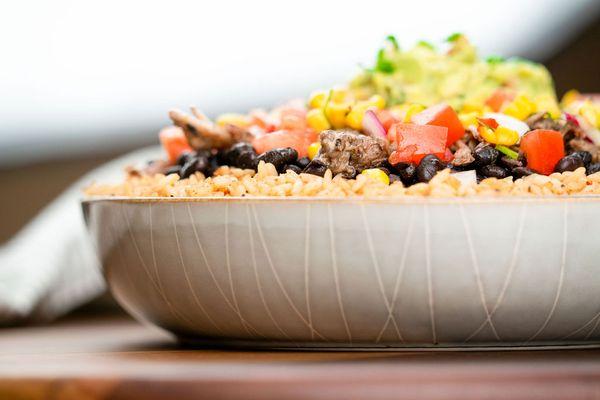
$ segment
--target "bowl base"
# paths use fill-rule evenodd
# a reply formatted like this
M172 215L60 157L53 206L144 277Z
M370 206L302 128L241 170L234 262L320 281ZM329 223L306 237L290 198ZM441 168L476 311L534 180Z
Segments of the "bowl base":
M311 351L400 351L404 352L409 351L522 351L539 350L568 350L593 349L600 348L600 342L586 341L569 341L522 343L506 343L442 344L435 345L415 344L378 344L358 343L354 344L344 343L312 342L260 341L229 339L201 338L177 335L177 340L183 347L211 349L220 348L249 350L254 349L260 350Z

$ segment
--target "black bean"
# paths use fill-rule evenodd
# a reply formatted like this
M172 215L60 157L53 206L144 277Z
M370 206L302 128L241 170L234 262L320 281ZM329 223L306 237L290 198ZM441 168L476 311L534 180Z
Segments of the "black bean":
M498 164L506 168L511 169L518 167L522 167L525 166L523 160L518 159L514 159L505 155L502 155L497 161Z
M486 165L478 169L478 172L485 178L496 178L501 179L505 178L509 176L508 170L498 165Z
M429 163L434 165L439 168L444 169L447 165L439 159L436 155L432 154L428 154L422 158L420 163Z
M204 150L197 150L196 152L196 156L201 157L199 156L206 157L207 159L214 155L212 151L207 149L202 149Z
M281 172L283 167L288 164L293 164L297 159L298 154L296 150L288 147L289 148L279 148L270 150L258 156L258 162L262 161L273 164L277 170Z
M227 150L220 149L222 150L218 150L215 155L219 164L220 165L224 165L231 166L233 165L229 162Z
M433 155L428 155L424 157L416 168L416 177L419 182L428 182L435 176L437 172L444 169L445 165L437 156Z
M302 169L306 168L306 167L310 162L311 160L307 157L302 157L297 160L295 164Z
M255 152L246 152L241 154L240 154L237 160L236 166L239 168L244 169L251 169L256 170L258 165L258 157Z
M592 163L587 166L586 171L587 175L590 175L595 173L600 172L600 163Z
M253 148L249 143L245 142L236 143L224 152L224 163L230 166L237 166L240 155L247 152L255 152Z
M584 166L583 159L578 156L572 155L568 155L559 160L555 167L555 172L560 172L573 171L579 168Z
M473 152L474 157L476 165L480 167L487 165L490 165L495 163L499 155L499 151L492 147L486 144L481 143L476 146Z
M214 155L210 157L209 156L207 165L204 171L205 176L212 176L213 174L220 165L219 166L219 161L216 155Z
M414 183L415 182L416 174L416 166L413 164L405 164L404 168L400 169L397 168L397 171L400 178L405 185L410 185Z
M183 151L178 157L176 161L176 164L180 166L182 166L186 164L191 158L195 156L194 152L192 151Z
M165 170L164 175L177 174L179 174L181 169L182 168L178 165L174 165L169 167Z
M208 167L209 167L210 163L210 157L208 157L204 155L198 155L196 158L197 160L195 165L196 171L203 172L205 172Z
M390 184L401 180L400 176L399 176L395 174L390 174L389 177Z
M198 156L190 159L181 169L180 174L181 178L186 178L190 176L196 172L205 172L210 163L208 158L204 156Z
M517 179L534 174L535 172L530 169L526 167L516 167L511 170L511 175L516 179Z
M315 175L323 177L324 175L327 170L327 165L320 161L316 159L313 159L309 164L303 171L303 173L306 173Z
M181 168L179 174L181 178L187 178L191 175L196 171L196 167L195 169L197 159L194 157L195 158L188 159L188 160Z
M302 173L302 169L296 165L294 164L288 164L283 167L282 171L285 172L289 170L290 170L298 174Z
M592 156L590 152L586 151L576 151L570 154L570 155L578 157L583 161L584 166L588 166L592 161Z

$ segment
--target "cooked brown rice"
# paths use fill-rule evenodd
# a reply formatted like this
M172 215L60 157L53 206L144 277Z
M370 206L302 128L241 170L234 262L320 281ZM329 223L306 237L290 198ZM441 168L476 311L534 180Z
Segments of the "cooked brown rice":
M387 197L420 196L441 197L554 195L593 194L600 194L600 172L586 176L584 167L572 172L554 173L548 176L540 175L532 175L515 181L510 177L504 179L490 178L485 179L478 184L464 185L447 170L441 171L428 183L419 183L405 188L400 181L389 185L365 175L359 175L354 179L346 179L340 176L335 176L328 170L323 177L307 174L297 174L291 171L279 175L274 166L261 162L257 171L226 167L220 167L212 177L206 178L199 172L187 179L181 179L175 173L167 176L161 174L136 176L130 176L122 183L114 185L103 185L93 184L84 191L89 196L158 197L211 197L234 196L273 196L278 197L297 196L320 197Z

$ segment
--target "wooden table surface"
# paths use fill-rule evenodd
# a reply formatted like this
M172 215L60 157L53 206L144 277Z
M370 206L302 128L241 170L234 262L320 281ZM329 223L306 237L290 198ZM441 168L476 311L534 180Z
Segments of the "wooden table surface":
M141 325L124 316L96 316L71 318L43 327L0 328L0 399L73 399L80 400L103 399L274 399L474 399L600 399L600 350L457 352L382 352L250 351L219 349L183 349L167 334L157 329Z

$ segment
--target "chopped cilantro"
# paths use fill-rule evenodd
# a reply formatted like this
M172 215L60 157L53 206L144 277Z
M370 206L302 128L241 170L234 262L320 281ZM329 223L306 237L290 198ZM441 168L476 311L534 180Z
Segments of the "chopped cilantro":
M435 46L431 43L427 41L422 40L416 43L418 44L416 45L428 48L431 50L435 50Z
M375 67L374 66L375 71L387 73L391 73L394 71L394 67L391 61L389 60L385 57L385 50L381 48L378 52Z
M486 62L490 64L494 64L501 63L505 61L505 58L501 56L493 55L486 58Z
M400 48L397 40L394 35L389 35L386 37L386 41L390 42L394 48L394 49L399 50L399 48Z
M454 42L459 39L459 38L463 36L463 34L458 32L456 32L447 37L446 40L448 42Z

